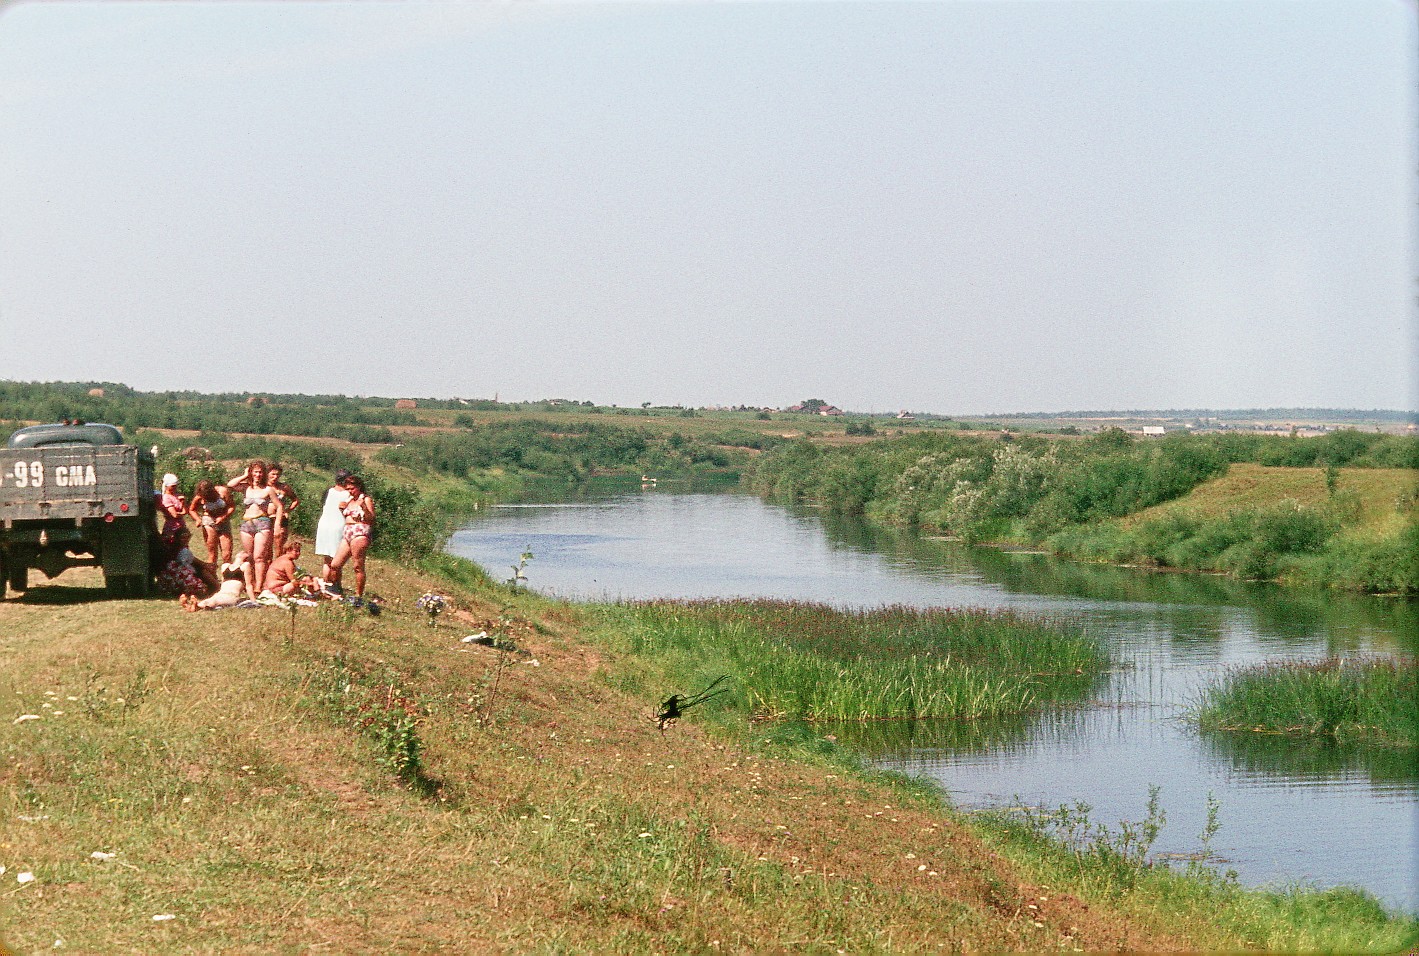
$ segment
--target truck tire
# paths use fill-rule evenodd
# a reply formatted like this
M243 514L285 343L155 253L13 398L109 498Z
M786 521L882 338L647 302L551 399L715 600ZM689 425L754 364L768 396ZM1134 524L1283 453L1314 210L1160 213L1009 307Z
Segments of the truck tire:
M147 595L147 582L144 575L126 574L124 575L105 575L105 586L108 597L120 599L139 598Z

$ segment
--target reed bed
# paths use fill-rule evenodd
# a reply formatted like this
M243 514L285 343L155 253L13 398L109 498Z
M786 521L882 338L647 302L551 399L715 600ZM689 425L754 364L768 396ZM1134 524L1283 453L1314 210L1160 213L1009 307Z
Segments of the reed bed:
M1102 644L1078 627L1008 612L891 607L868 610L842 610L819 604L775 600L696 601L692 602L655 601L630 605L632 649L640 653L693 657L701 674L717 667L734 677L741 704L757 717L837 721L934 718L982 719L1026 712L1047 703L1082 699L1092 690L1109 659Z
M1209 731L1237 731L1322 737L1412 747L1419 743L1419 673L1413 660L1333 658L1321 661L1286 661L1230 670L1218 683L1205 690L1191 713L1201 729Z

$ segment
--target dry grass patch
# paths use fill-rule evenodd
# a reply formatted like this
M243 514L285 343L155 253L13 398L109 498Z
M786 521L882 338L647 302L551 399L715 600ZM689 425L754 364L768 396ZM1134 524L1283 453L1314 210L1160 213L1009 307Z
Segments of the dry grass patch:
M1199 486L1183 498L1142 510L1119 520L1120 526L1129 527L1175 512L1184 512L1206 518L1218 518L1239 510L1266 508L1288 498L1305 507L1322 507L1331 500L1324 468L1273 467L1247 463L1238 463L1230 466L1226 473ZM1409 469L1342 468L1336 480L1336 493L1349 496L1357 512L1354 527L1379 535L1398 533L1406 517L1398 502L1415 492L1419 474Z

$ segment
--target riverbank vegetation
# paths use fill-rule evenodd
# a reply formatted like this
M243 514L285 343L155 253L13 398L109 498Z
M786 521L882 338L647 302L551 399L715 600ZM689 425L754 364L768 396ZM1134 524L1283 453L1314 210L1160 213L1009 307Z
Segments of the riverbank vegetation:
M1047 703L1083 700L1110 661L1102 643L1075 626L1002 612L944 609L919 610L897 607L872 610L842 610L818 604L765 600L685 602L661 601L639 603L609 611L629 654L685 661L678 674L687 685L727 677L740 710L749 718L830 721L913 719L975 720L1027 713Z
M378 618L338 605L184 615L164 600L104 601L98 572L81 568L0 605L0 693L14 711L0 722L0 812L7 823L0 858L10 888L0 903L0 938L18 950L137 951L281 951L324 946L365 951L476 950L593 952L823 950L916 952L945 949L1129 951L1192 950L1395 951L1419 929L1356 891L1251 891L1221 877L1170 871L1146 860L1119 863L1062 846L1017 823L957 814L927 785L869 772L821 731L793 722L749 722L745 699L716 698L661 733L653 720L657 703L722 665L716 649L629 649L624 620L672 610L566 605L493 583L466 562L438 556L424 570L376 559L371 571L387 604ZM416 599L436 590L450 605L431 628ZM720 608L730 618L758 620L775 609ZM480 630L497 636L497 647L462 641ZM719 612L705 605L685 612L708 621ZM817 611L790 608L785 623Z
M1322 661L1283 661L1232 670L1203 692L1191 715L1202 730L1215 732L1280 734L1410 748L1419 747L1419 666L1412 660L1378 659L1333 659Z
M1419 493L1419 438L1343 431L1312 438L1248 435L1174 435L1142 442L1117 429L1077 441L1025 436L1008 441L975 436L917 435L848 448L830 448L800 440L756 459L749 481L762 495L814 503L823 509L980 542L1027 543L1073 557L1389 593L1419 593ZM1245 489L1249 494L1208 493L1213 485Z

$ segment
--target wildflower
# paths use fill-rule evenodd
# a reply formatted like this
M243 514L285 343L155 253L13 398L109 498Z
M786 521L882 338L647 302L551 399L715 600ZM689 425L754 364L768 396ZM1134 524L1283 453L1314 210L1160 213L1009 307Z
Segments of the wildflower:
M435 626L437 618L447 607L448 601L446 597L430 592L422 595L416 602L416 606L427 614L429 627Z

